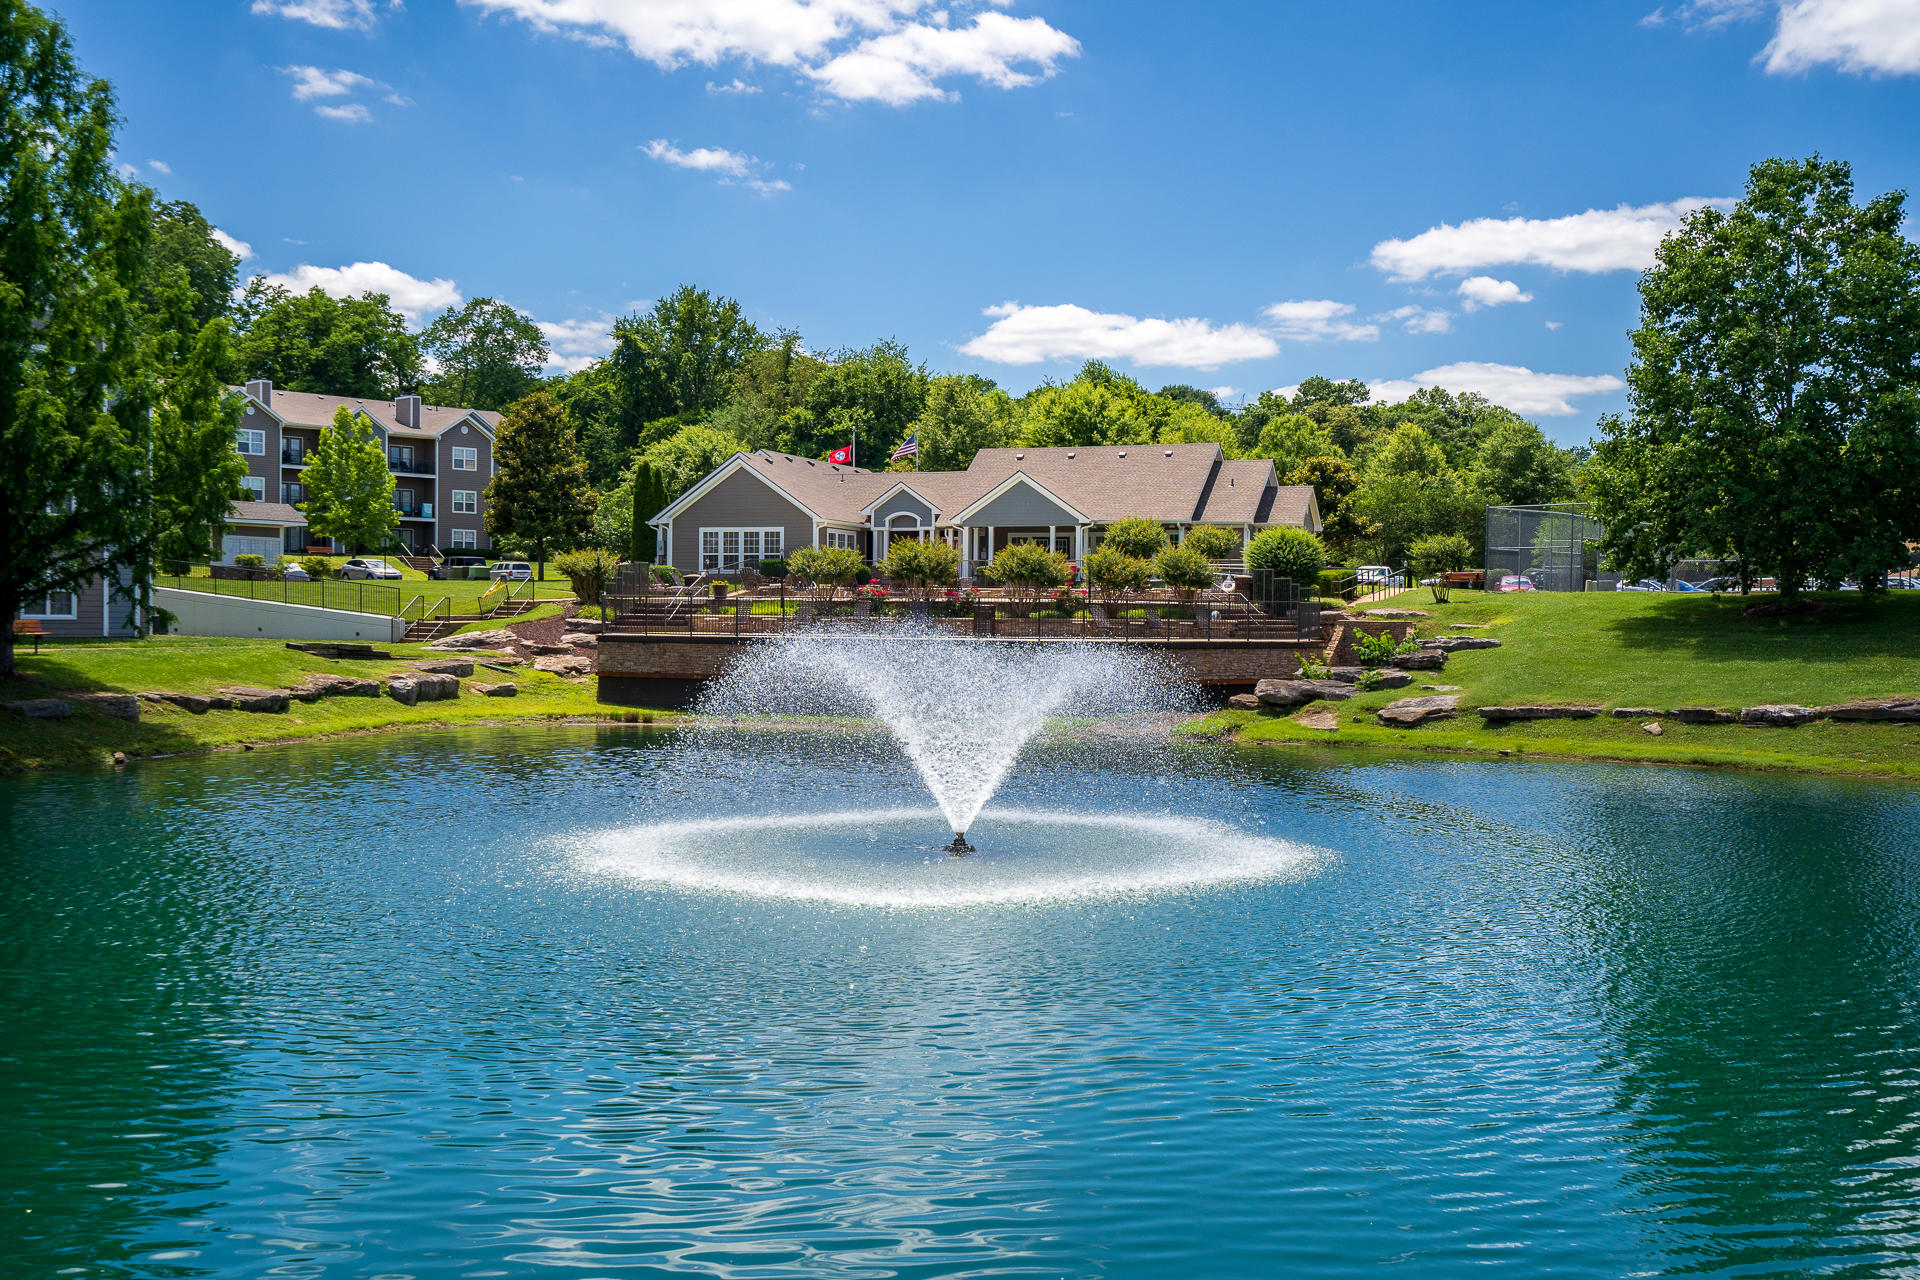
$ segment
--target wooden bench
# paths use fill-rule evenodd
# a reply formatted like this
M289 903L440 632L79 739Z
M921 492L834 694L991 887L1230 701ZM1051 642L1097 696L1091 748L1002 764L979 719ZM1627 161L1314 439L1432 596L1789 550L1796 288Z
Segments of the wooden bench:
M38 655L40 640L48 634L40 621L33 619L15 619L12 624L12 633L16 641L29 636L34 639L34 653Z
M1485 575L1484 570L1471 570L1467 571L1448 571L1441 575L1443 583L1448 586L1454 586L1470 589L1484 589Z

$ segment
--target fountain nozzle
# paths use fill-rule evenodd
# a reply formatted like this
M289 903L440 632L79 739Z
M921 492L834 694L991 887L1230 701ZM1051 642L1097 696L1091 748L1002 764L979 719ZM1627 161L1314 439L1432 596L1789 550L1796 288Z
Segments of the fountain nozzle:
M975 852L974 847L967 843L965 832L956 832L952 841L946 851L953 857L963 857Z

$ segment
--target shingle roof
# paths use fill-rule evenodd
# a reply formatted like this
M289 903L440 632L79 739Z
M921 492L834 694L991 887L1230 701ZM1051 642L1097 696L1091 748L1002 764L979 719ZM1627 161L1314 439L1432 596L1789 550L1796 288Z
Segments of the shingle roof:
M1254 522L1264 524L1284 524L1305 527L1314 507L1315 491L1311 485L1289 485L1268 491L1269 499L1264 502Z
M294 507L285 503L258 501L236 501L231 504L229 522L243 524L261 524L306 525L306 518Z
M864 523L861 510L900 477L788 454L764 450L744 456L748 467L769 480L821 519L858 525Z
M1244 460L1223 460L1201 500L1197 519L1203 522L1234 525L1258 522L1258 513L1263 497L1275 480L1272 460L1248 459Z
M392 400L336 396L290 391L274 388L269 408L290 425L313 427L331 426L336 409L344 407L351 412L363 412L391 432L436 436L472 417L482 422L491 430L496 430L502 415L497 412L446 406L421 405L420 428L403 427L398 419L396 405Z
M1217 444L1144 445L980 450L966 474L979 477L981 495L1019 471L1097 523L1138 516L1172 523L1194 520L1215 465L1224 455Z

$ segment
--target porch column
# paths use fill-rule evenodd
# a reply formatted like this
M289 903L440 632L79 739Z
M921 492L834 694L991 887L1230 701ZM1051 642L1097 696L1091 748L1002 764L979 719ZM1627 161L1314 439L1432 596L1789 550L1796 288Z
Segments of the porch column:
M1085 542L1086 526L1077 524L1074 528L1074 561L1083 562L1085 558Z
M997 526L987 526L987 539L985 560L991 560L994 551L995 533Z
M1051 555L1055 549L1056 525L1048 525L1048 550Z

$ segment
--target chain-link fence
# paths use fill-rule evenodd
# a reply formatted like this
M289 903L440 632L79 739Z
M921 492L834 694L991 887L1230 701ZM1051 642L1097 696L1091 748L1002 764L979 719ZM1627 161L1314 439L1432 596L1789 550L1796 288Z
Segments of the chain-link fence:
M1498 590L1503 579L1524 579L1534 590L1576 592L1588 590L1588 584L1600 578L1597 545L1605 527L1591 514L1591 503L1561 503L1521 506L1489 506L1486 511L1486 587Z

